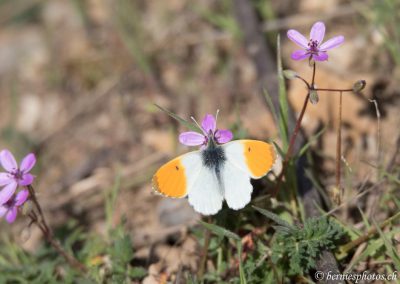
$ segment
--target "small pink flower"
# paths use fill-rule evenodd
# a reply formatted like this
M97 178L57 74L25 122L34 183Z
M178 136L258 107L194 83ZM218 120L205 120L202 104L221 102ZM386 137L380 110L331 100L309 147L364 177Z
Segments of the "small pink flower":
M288 30L287 35L289 39L304 49L302 50L296 50L291 54L291 58L295 60L302 60L306 58L313 59L317 61L324 61L328 60L328 56L327 51L342 44L344 41L344 35L337 36L330 39L324 43L322 43L325 33L325 26L323 22L317 22L311 27L310 37L309 41L301 34L297 31L292 29Z
M0 162L2 166L7 172L0 173L0 186L5 186L0 191L0 205L2 205L9 201L9 200L15 192L18 186L27 186L33 183L34 177L29 172L33 167L35 165L36 161L35 155L31 153L24 157L19 167L13 155L10 151L6 150L2 150L0 153Z
M15 220L17 216L18 212L18 208L22 206L26 201L28 197L29 193L28 190L21 190L4 204L0 206L0 218L4 216L5 216L6 221L9 223L13 223Z
M216 128L216 121L213 115L207 114L202 121L201 127L203 134L194 131L184 132L179 135L179 140L181 144L188 146L199 146L201 145L203 149L208 143L211 139L219 144L223 144L228 142L232 140L233 136L232 132L228 130L220 130Z

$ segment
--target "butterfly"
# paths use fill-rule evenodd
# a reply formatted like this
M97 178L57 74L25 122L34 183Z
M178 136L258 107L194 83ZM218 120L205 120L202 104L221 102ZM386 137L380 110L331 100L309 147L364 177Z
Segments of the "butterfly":
M250 202L253 189L250 180L262 178L270 171L274 164L276 157L274 146L266 142L255 140L239 140L231 141L234 135L228 130L220 130L216 128L216 120L213 115L207 114L203 120L201 126L195 121L203 133L191 131L180 134L179 140L182 144L190 146L201 146L200 150L190 152L182 155L168 162L159 168L152 179L152 188L158 193L167 197L180 198L188 197L189 204L198 212L204 215L214 215L222 208L223 200L227 202L228 207L235 210L243 208Z

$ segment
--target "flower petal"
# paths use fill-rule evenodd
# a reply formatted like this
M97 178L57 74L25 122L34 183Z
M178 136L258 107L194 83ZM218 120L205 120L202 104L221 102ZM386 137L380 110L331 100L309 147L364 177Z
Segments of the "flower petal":
M1 206L0 207L0 218L4 216L8 210L8 207L7 207L3 205Z
M228 130L217 130L215 134L215 138L216 140L219 144L223 144L229 142L231 139L232 141L233 136L232 132Z
M323 22L317 22L312 26L310 34L310 38L311 40L315 40L320 44L322 43L325 33L325 26Z
M294 60L302 60L309 57L310 56L308 52L309 51L303 50L298 50L294 51L291 55L291 58Z
M328 60L328 54L325 52L320 52L317 54L313 54L312 56L314 60L319 61L324 61Z
M12 196L14 194L17 187L17 183L16 182L12 182L3 188L0 192L0 205L2 205L6 203Z
M9 223L13 223L15 220L17 216L17 207L13 206L15 207L11 207L6 215L6 221Z
M10 172L18 168L17 162L16 161L13 155L10 151L5 149L0 152L0 162L3 168L9 172Z
M32 153L31 153L26 156L25 156L20 165L20 169L21 171L26 173L30 171L32 169L36 162L36 158L34 154Z
M321 45L320 48L321 51L325 51L331 49L340 45L344 42L344 36L337 36L330 39Z
M302 34L295 30L291 29L289 31L288 29L287 35L289 39L298 45L304 48L308 48L308 41Z
M20 191L19 191L15 198L15 206L20 206L25 203L25 202L27 199L29 195L29 191L27 190L22 190Z
M216 121L213 115L209 114L207 114L202 121L202 127L204 131L205 131L207 135L211 132L214 133L214 132L216 128Z
M17 181L20 186L27 186L31 184L32 184L33 180L34 180L34 176L28 173L29 174L23 174L22 179Z
M5 173L0 173L0 186L3 186L8 184L14 182L14 179L9 175L11 174Z
M184 132L179 135L179 142L184 145L189 146L196 146L204 144L206 141L206 137L202 134L195 132L192 131L188 132Z

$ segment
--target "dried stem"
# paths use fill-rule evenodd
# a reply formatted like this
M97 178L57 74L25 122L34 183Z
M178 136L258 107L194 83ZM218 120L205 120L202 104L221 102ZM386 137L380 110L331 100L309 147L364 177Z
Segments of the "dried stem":
M76 268L82 272L86 272L87 268L73 256L66 252L55 238L53 233L49 226L48 226L42 210L40 205L36 197L35 191L33 187L29 184L28 188L30 195L30 200L32 200L33 204L39 215L39 217L33 209L28 215L31 219L32 223L36 224L42 232L45 238L49 243L59 254L63 256L70 266Z
M398 213L390 217L384 221L381 225L370 228L367 233L348 243L344 245L341 249L341 253L339 253L343 256L344 255L352 249L363 243L378 232L378 226L380 230L381 229L382 229L388 225L397 218L400 217L400 212L398 212Z
M339 93L348 92L354 92L354 90L352 89L339 89L323 88L315 88L314 90L319 92L323 91L334 92L341 92Z

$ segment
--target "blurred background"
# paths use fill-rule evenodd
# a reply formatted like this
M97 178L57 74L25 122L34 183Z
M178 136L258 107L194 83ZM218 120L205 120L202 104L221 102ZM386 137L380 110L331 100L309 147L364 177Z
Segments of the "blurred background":
M286 38L286 30L293 28L308 36L312 24L320 20L326 23L326 39L338 35L345 35L345 44L329 52L329 61L318 64L316 81L319 88L350 88L359 78L368 81L363 94L345 93L343 100L343 156L346 163L346 186L350 189L360 184L377 182L374 166L378 160L384 165L392 158L399 132L400 26L400 0L355 1L329 0L274 1L266 0L246 0L254 13L246 14L241 1L189 0L152 1L124 0L0 0L0 148L9 148L19 159L32 150L40 160L34 171L37 177L34 185L51 226L58 228L80 227L83 231L101 235L106 233L108 223L114 225L121 222L131 238L137 260L145 263L146 268L162 259L170 274L177 271L181 262L195 268L198 256L195 239L187 235L189 227L199 219L185 200L168 200L152 193L151 177L159 166L173 157L189 149L177 143L178 132L186 130L154 106L155 103L187 119L192 115L199 120L207 113L215 114L220 109L218 126L233 129L237 138L271 139L279 144L280 140L264 97L263 88L272 95L277 92L276 65L277 34L281 35L282 62L285 69L292 69L308 80L312 74L307 61L296 62L290 59L290 53L298 48ZM309 106L303 124L307 134L312 135L324 129L323 135L313 141L312 146L318 155L323 185L328 188L334 184L338 94L321 92L319 104ZM32 227L24 238L27 221L22 216L14 226L1 222L0 236L6 241L12 239L29 252L34 252L42 240L41 232ZM288 81L288 96L293 107L298 113L306 94L305 86L295 81ZM262 32L262 62L258 60L260 45L252 45L253 36L247 32L253 23L257 23L257 30ZM118 187L113 214L107 215L105 208L107 195ZM379 110L379 121L375 104L369 100L375 100ZM364 204L373 203L375 199L367 199ZM161 266L152 266L154 274ZM171 246L178 237L180 244ZM351 216L350 209L342 217Z

